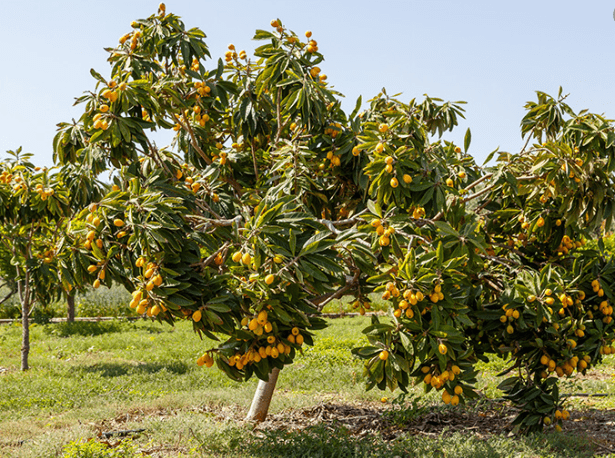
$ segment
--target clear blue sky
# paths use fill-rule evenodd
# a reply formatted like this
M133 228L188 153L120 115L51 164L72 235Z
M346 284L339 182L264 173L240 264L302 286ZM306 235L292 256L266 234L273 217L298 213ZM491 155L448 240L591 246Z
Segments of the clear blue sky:
M351 110L359 94L367 100L385 86L389 94L401 92L404 101L427 94L449 100L467 100L466 120L448 138L461 144L466 127L472 128L473 140L470 152L481 162L489 152L499 146L502 150L515 151L521 147L519 128L525 102L534 99L535 89L556 95L560 84L570 96L568 101L577 111L584 108L615 118L615 19L615 1L472 1L426 0L419 1L313 0L309 2L261 0L223 1L167 0L167 11L180 15L188 27L200 27L207 35L211 53L217 61L230 42L249 52L256 44L250 40L256 28L270 29L269 22L276 17L299 34L310 28L326 60L321 66L336 89L346 95L344 107ZM156 13L158 1L132 0L95 2L80 0L22 0L2 3L0 18L0 101L0 153L21 146L34 154L39 165L52 165L52 141L58 122L69 121L80 113L72 105L75 97L94 87L90 67L108 76L105 47L115 46L120 36L130 31L130 21Z

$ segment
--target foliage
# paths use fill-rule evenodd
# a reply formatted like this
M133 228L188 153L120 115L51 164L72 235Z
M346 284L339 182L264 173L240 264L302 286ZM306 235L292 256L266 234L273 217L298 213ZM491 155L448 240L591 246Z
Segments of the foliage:
M345 113L319 66L324 60L310 32L304 41L275 19L273 32L258 30L254 38L263 42L252 59L231 45L224 58L212 63L202 30L190 29L161 6L157 14L135 22L116 48L109 48L110 79L93 70L97 88L77 99L84 109L78 123L62 124L53 144L57 159L93 176L111 166L117 173L112 191L79 213L72 232L72 274L76 283L108 284L115 280L133 292L132 308L164 322L189 319L198 335L227 339L198 358L199 365L216 365L234 380L267 379L270 370L291 364L304 343L313 345L313 332L325 326L317 312L332 299L352 293L362 309L374 291L388 302L391 315L386 324L376 317L365 332L370 344L353 350L366 361L367 388L402 389L424 380L426 391L441 390L443 401L454 405L475 397L476 363L494 353L512 363L505 373L515 373L499 386L522 410L515 422L523 433L542 429L543 423L562 420L557 378L581 372L600 362L615 337L611 304L615 265L598 252L577 250L593 231L612 227L615 198L611 179L615 164L615 135L611 121L586 111L575 113L560 92L557 99L538 91L538 100L527 104L521 131L528 141L519 154L499 152L494 167L480 168L468 153L472 132L466 132L463 148L441 138L463 115L462 104L428 97L404 103L381 91L360 114L361 98L352 114ZM149 137L156 129L174 129L174 150L159 149Z
M128 442L123 442L116 446L112 447L107 444L92 440L91 440L86 442L78 441L71 442L65 446L62 458L135 458L145 456L138 452L135 446Z

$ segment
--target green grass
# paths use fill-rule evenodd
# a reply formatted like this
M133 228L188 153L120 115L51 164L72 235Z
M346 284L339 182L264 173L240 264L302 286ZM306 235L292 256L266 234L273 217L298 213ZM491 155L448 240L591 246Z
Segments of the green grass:
M134 440L139 449L163 448L162 456L342 456L445 456L449 457L516 456L540 457L589 456L585 451L572 452L566 435L545 435L523 439L491 438L486 441L450 432L437 439L423 438L403 434L393 441L386 441L376 434L358 438L348 434L342 426L329 429L318 427L299 433L272 432L255 434L236 421L247 413L257 380L242 384L231 381L218 370L198 368L194 360L214 343L196 338L188 323L180 323L174 328L147 321L32 325L31 371L23 373L18 370L21 329L18 325L0 326L0 368L9 369L0 374L0 456L33 457L61 456L80 457L114 456L112 451L79 441L94 437L98 428L105 430L145 428L147 432ZM378 403L383 393L376 391L365 392L362 377L362 363L351 356L350 349L365 342L361 331L369 322L369 317L330 319L330 326L318 334L315 347L305 349L293 365L282 371L270 411L274 414L316 405L321 402L348 403L358 402ZM602 398L570 398L571 408L613 408L615 397L615 359L612 355L594 377L563 385L562 393L585 392L612 394ZM499 398L496 374L503 366L503 362L482 364L478 387L489 398ZM441 404L436 393L423 396L420 386L411 391L418 407L430 409ZM138 456L130 450L120 456ZM23 446L13 445L24 440Z

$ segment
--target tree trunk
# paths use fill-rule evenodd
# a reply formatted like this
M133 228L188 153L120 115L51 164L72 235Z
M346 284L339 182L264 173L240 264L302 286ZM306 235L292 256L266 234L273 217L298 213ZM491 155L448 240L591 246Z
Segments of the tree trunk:
M267 382L260 380L257 387L249 412L245 420L248 421L263 422L266 418L280 370L278 368L274 368L270 374Z
M24 287L23 281L19 281L18 284L19 293L21 301L22 315L22 337L21 360L21 370L25 371L29 369L28 359L30 350L29 331L30 296L29 286L27 283Z
M67 299L67 321L70 322L74 322L75 316L75 296L74 292L67 292L66 301Z

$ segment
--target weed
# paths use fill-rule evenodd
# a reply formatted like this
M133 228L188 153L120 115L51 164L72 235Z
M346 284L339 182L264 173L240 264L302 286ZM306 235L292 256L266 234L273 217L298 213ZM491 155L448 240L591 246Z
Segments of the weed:
M426 406L419 406L420 396L409 393L402 393L392 401L393 408L384 411L383 415L388 421L397 426L400 427L418 418L430 409Z

